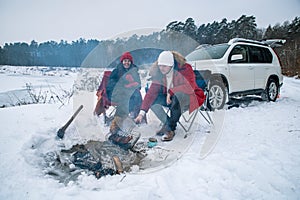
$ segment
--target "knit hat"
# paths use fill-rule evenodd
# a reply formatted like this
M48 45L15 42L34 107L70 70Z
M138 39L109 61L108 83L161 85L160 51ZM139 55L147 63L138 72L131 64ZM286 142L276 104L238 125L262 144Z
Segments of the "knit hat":
M161 53L158 58L158 65L160 65L173 66L174 64L174 60L173 53L170 51L165 51L161 52Z
M129 59L133 64L133 58L131 54L129 53L131 52L125 52L120 58L121 63L124 59Z

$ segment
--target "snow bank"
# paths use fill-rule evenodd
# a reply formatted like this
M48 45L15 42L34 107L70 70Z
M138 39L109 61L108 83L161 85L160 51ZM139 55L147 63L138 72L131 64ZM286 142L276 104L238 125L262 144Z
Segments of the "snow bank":
M300 126L299 122L300 102L300 80L284 77L284 83L280 97L277 102L265 102L253 101L247 107L234 108L224 111L224 120L219 141L211 153L203 159L200 155L201 147L207 135L206 127L193 129L193 141L181 158L169 165L164 165L158 170L151 172L137 170L133 172L114 176L109 176L98 179L91 175L82 172L77 181L71 181L66 185L46 174L44 170L42 155L50 151L58 150L63 147L70 147L74 144L85 141L89 138L96 139L102 138L108 127L101 127L97 133L90 133L84 137L77 132L76 124L72 124L66 135L65 140L59 141L55 139L56 132L73 113L73 105L71 101L63 106L58 103L30 105L4 108L0 109L0 128L1 132L0 149L0 179L2 183L0 190L0 199L92 199L96 198L109 199L263 199L298 199L300 195L300 173L298 169L300 164ZM61 84L71 87L74 81L74 76L66 76L62 79L57 75L45 80L54 85ZM15 79L9 74L3 73L1 77L1 84L4 80L8 85L7 89L2 85L1 91L8 91L22 88L23 83L16 85L11 88L9 86L14 84ZM28 80L35 84L40 84L38 80L42 76L28 75ZM88 122L99 128L101 119ZM176 134L177 140L181 134Z

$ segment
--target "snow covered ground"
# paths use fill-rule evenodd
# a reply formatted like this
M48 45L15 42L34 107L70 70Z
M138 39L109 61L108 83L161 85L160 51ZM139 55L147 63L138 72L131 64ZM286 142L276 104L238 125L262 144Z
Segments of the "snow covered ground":
M72 99L64 98L60 101L55 98L45 104L34 104L0 108L0 178L1 182L0 193L0 199L130 199L273 199L299 199L300 195L300 103L300 81L293 78L284 77L284 84L282 88L280 98L275 102L252 101L249 105L222 111L222 118L220 123L214 122L220 125L219 138L216 144L210 153L205 158L201 154L202 147L210 133L208 124L200 122L202 118L198 116L198 120L189 137L193 139L188 145L180 158L169 163L163 163L161 167L155 170L136 170L120 175L108 176L97 179L92 175L82 173L76 181L70 181L65 184L46 174L43 155L50 152L59 150L62 146L67 147L90 139L103 140L108 127L104 127L101 119L92 117L82 117L90 114L95 102L87 102L91 99L95 99L94 92L72 96ZM75 71L60 70L47 74L25 68L9 67L0 70L0 104L9 92L24 90L26 83L31 83L34 88L42 88L45 92L51 88L52 94L65 95L64 91L70 91L77 79ZM56 132L68 119L81 102L85 103L86 113L79 114L88 126L76 123L71 125L64 140L60 141L55 139ZM158 127L151 115L148 129L153 130ZM183 140L182 135L177 134L173 142ZM17 96L25 93L13 93Z

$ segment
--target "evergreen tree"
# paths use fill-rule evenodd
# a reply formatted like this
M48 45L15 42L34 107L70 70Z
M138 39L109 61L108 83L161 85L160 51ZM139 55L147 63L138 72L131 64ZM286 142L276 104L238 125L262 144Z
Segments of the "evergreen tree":
M272 25L269 25L266 30L264 36L264 38L273 38L274 37L273 34L273 30L271 26Z
M225 17L219 24L218 33L217 31L216 36L215 43L222 43L226 42L230 40L230 29L227 23L227 19Z
M185 24L183 26L183 33L189 36L194 39L196 39L196 35L197 27L195 24L194 20L192 18L188 18L185 22Z
M254 16L250 16L248 17L244 15L243 15L234 23L233 24L234 28L233 37L240 37L242 38L251 39L255 38L257 34L256 29L255 17Z
M290 25L288 25L288 33L293 34L299 34L300 32L300 17L295 17L293 21L292 21Z
M182 33L184 29L184 25L186 25L182 22L174 21L170 23L169 23L166 28L167 31L174 31L180 33Z
M287 21L282 24L276 24L273 28L270 24L266 29L257 29L257 27L254 16L250 16L242 15L241 17L230 22L225 18L219 22L215 21L211 23L201 24L197 27L193 18L189 17L184 22L176 21L170 22L163 31L153 33L149 35L141 36L134 35L126 39L122 38L118 38L115 40L102 40L104 41L79 39L70 43L62 40L58 43L53 41L50 41L39 44L33 39L30 44L22 43L14 43L6 44L0 48L0 65L21 65L60 66L75 67L79 66L90 67L106 67L115 62L124 51L129 51L134 52L136 64L143 64L152 60L156 56L158 52L164 49L175 50L185 55L192 51L198 44L214 44L227 42L232 38L239 37L258 40L265 39L287 39L287 43L282 48L278 54L282 57L283 55L285 65L297 65L298 61L295 61L299 55L298 51L299 47L300 17L296 17L291 23Z

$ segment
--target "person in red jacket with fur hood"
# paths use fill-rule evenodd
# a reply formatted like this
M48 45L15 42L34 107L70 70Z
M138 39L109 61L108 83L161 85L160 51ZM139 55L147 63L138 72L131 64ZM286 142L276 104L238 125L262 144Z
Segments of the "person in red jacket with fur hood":
M157 62L152 67L150 73L152 77L152 83L143 100L139 114L135 119L136 123L140 123L150 108L163 123L163 127L155 134L162 136L162 141L171 141L175 135L176 127L182 113L187 110L191 113L203 104L205 97L203 90L197 86L194 72L190 64L188 64L183 56L177 52L163 51L159 56ZM163 106L166 106L170 108L170 117L164 112Z

